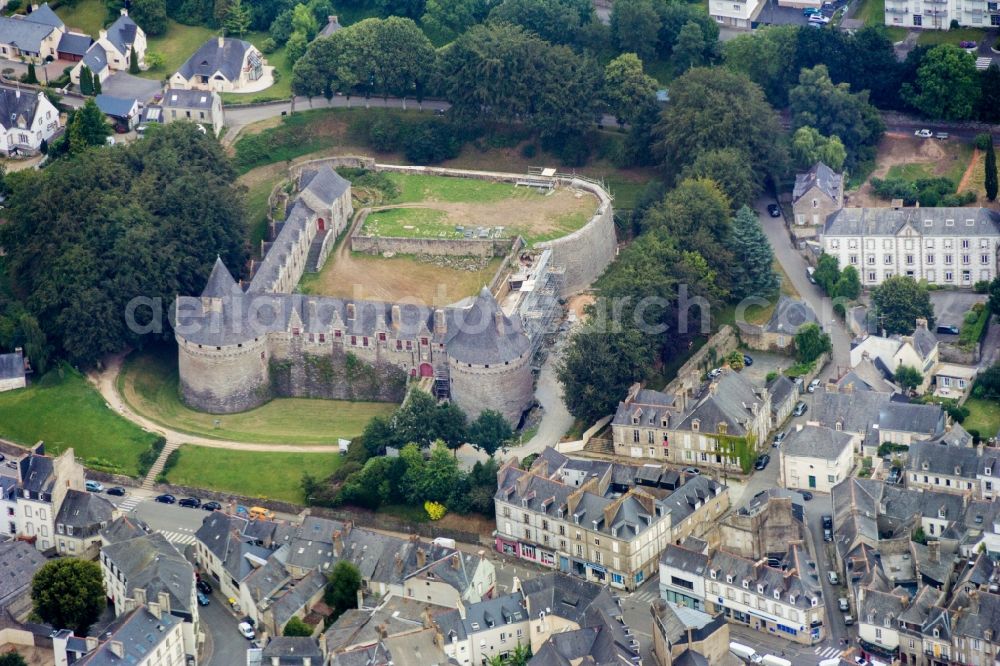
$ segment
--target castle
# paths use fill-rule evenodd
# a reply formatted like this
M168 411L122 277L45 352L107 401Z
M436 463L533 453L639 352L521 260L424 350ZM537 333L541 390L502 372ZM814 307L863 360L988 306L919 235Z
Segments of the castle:
M392 400L401 400L408 378L432 378L436 396L450 398L472 418L488 408L500 412L515 426L533 399L532 344L519 318L505 315L489 290L484 288L469 306L434 308L422 305L354 300L291 293L306 270L319 270L353 216L350 183L326 165L301 171L298 177L298 195L245 291L218 259L200 296L178 296L175 306L175 335L177 340L181 397L187 405L206 412L224 414L252 409L278 396Z

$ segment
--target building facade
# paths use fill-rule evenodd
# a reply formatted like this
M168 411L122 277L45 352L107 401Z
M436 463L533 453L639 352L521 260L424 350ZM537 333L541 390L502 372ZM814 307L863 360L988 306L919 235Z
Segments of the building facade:
M61 128L59 112L43 93L0 85L0 152L8 156L20 156L38 154L43 141L51 139Z
M760 2L760 0L709 0L709 15L719 24L726 27L749 30L766 3Z
M1000 9L998 3L988 0L887 0L885 4L885 25L894 27L926 29L948 30L953 20L963 27L987 28L1000 26Z
M249 87L264 76L266 61L260 51L246 40L221 37L205 42L171 77L169 82L171 87L219 92L239 92Z
M827 493L838 483L847 477L852 469L855 451L860 452L861 436L818 426L807 425L792 431L782 444L779 453L779 483L783 488L811 490Z
M823 224L829 215L843 208L843 174L834 171L822 162L818 162L806 172L797 174L792 197L792 205L795 224L801 226L805 225L818 226Z

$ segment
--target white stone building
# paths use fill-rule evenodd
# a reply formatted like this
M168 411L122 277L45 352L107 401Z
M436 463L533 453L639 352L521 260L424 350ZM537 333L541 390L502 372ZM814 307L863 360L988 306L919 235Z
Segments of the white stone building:
M1000 9L997 2L990 0L885 0L885 25L895 27L949 30L953 19L962 27L995 28L1000 25Z
M709 14L716 22L725 27L749 30L766 3L759 0L709 0Z
M860 451L861 436L824 427L807 425L792 431L783 443L779 451L779 485L789 489L815 490L829 493L832 487L848 476L853 465L853 457L855 450Z

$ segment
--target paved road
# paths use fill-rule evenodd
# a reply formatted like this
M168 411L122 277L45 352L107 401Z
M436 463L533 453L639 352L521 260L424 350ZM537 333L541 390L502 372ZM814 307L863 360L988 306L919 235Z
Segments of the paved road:
M202 630L206 637L202 650L202 657L199 663L203 666L229 666L246 663L246 651L250 643L237 631L238 619L230 610L226 600L222 598L217 587L213 585L213 590L209 605L198 607Z
M806 273L807 263L798 251L792 247L783 219L770 217L765 211L770 199L761 199L755 206L776 258L800 295L813 309L820 321L824 330L830 334L833 348L832 360L820 374L821 379L838 375L844 370L849 368L850 336L841 321L836 318L833 312L831 299L825 296L818 286L810 283Z
M563 342L550 351L540 371L536 386L535 396L542 408L542 417L534 437L526 443L510 450L521 459L533 453L539 453L548 446L554 446L573 425L573 417L568 411L563 400L563 391L556 375L556 368L558 364Z

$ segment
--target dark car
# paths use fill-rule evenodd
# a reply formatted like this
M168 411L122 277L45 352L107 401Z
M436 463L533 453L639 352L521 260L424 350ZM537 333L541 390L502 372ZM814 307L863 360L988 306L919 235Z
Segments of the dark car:
M107 489L106 494L114 496L126 496L126 490L122 487L116 486Z
M197 498L193 497L188 497L182 499L178 502L179 506L183 507L196 508L201 508L201 500Z
M753 358L748 355L744 355L743 358L745 367L746 366L752 366L753 364Z
M779 447L784 440L787 436L787 432L780 432L775 435L772 444L773 447Z
M958 335L960 331L959 327L951 325L938 325L936 329L937 334L941 334Z
M769 214L772 218L777 218L781 216L781 211L780 207L776 204L772 203L767 206L767 210Z
M177 500L173 495L167 494L163 494L156 497L155 500L157 502L167 504L175 504Z
M755 470L761 470L765 469L768 464L770 460L770 456L768 454L764 454L759 456L755 464Z
M210 501L202 504L201 508L207 511L216 511L221 510L222 507L221 504L215 501Z
M901 479L901 473L902 471L900 467L895 467L895 466L890 469L890 472L887 478L887 483L892 484L898 484Z
M202 593L207 595L212 593L213 589L209 583L203 579L199 579L196 584L197 590Z
M807 410L807 406L805 402L799 401L795 406L793 412L793 416L800 416L804 414Z
M832 516L828 515L823 515L821 519L822 520L823 534L824 541L829 542L833 542L832 525Z
M197 600L199 605L204 606L209 605L209 599L207 595L200 591L197 591Z
M803 491L800 493L803 498L804 501L811 501L814 497L812 493L808 491Z

